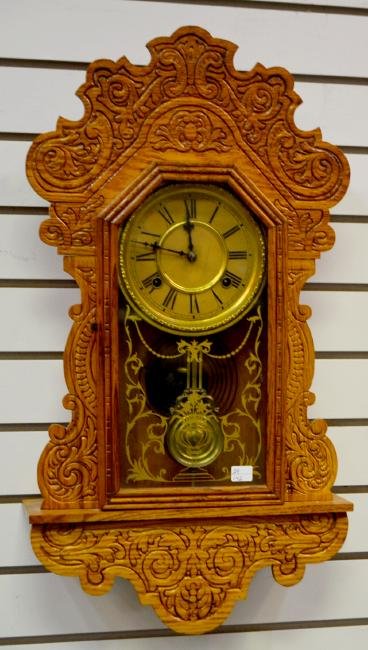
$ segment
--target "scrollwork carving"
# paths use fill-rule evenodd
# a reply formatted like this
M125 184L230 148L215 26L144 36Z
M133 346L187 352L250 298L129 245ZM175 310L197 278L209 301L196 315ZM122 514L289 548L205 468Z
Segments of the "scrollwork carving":
M329 224L329 213L326 211L310 209L311 210L297 210L285 202L277 199L274 204L280 212L288 219L288 247L291 254L302 251L306 253L311 253L315 256L322 252L330 249L334 244L335 236L333 229Z
M82 304L74 305L70 310L70 316L73 320L74 324L69 335L69 343L66 350L65 365L67 386L70 392L64 399L63 404L66 409L72 410L73 414L72 420L67 427L57 424L51 425L49 430L50 440L40 459L38 472L40 486L45 496L45 504L49 507L76 506L80 503L92 505L96 503L97 459L96 426L97 405L96 400L96 381L94 369L96 354L96 334L92 326L96 319L96 287L95 272L92 260L82 258L80 265L71 263L69 258L68 270L74 275L81 289L82 295Z
M272 125L269 133L267 150L270 164L276 176L282 183L296 198L301 199L307 197L309 201L329 199L339 192L344 171L346 161L334 153L333 148L321 141L318 132L311 134L306 134L298 131L294 125L286 122L278 121Z
M72 192L86 187L92 178L96 176L103 169L110 157L111 139L110 121L100 113L94 113L90 106L83 119L78 122L72 122L60 118L58 131L54 134L47 134L38 137L31 149L30 155L34 156L35 169L34 171L36 184L47 193L51 191L68 189ZM84 102L86 107L88 102Z
M286 452L288 464L288 474L287 478L290 490L305 494L310 492L328 490L333 485L336 473L336 454L332 444L326 435L327 429L326 423L322 420L308 421L307 416L307 408L314 402L314 395L308 390L313 377L313 341L306 321L311 313L310 307L299 304L300 291L306 280L314 271L314 260L301 262L294 259L294 264L289 273L289 299L288 342L289 362L287 400L287 419Z
M86 107L83 119L75 123L60 119L57 132L41 136L35 140L29 155L28 169L30 179L39 193L47 197L52 192L68 188L71 193L83 189L124 152L134 145L148 117L152 117L157 109L164 106L175 113L179 97L185 113L178 122L178 113L170 119L173 130L167 133L164 126L158 136L161 145L175 144L176 148L184 153L193 150L201 151L203 146L222 152L227 145L228 134L222 126L219 131L211 127L210 107L224 110L233 123L233 130L240 134L243 148L253 154L254 163L270 178L297 198L321 199L330 204L337 201L345 190L346 184L341 181L349 173L346 161L337 149L323 142L319 131L304 133L294 125L293 114L300 101L293 89L293 78L282 68L265 68L258 63L250 72L237 72L233 66L234 44L214 39L205 30L181 28L170 38L156 39L148 45L152 58L151 63L145 68L132 65L124 58L114 63L106 60L93 63L88 70L87 80L78 93ZM189 105L204 99L201 111L197 109L190 113Z
M70 249L77 248L93 249L95 244L94 225L94 220L99 210L104 205L104 199L103 195L98 195L93 197L84 204L80 205L68 204L55 204L50 211L50 218L42 223L40 229L40 238L47 244L55 246L62 246Z
M164 622L178 632L202 633L217 627L226 617L236 601L246 596L249 584L255 572L266 566L271 566L275 580L286 586L297 583L303 576L306 563L323 561L332 556L344 541L347 526L346 514L316 514L311 518L300 516L285 517L278 520L267 518L261 522L251 518L243 523L229 522L225 525L192 524L185 526L162 525L148 528L112 526L91 527L87 524L77 527L33 527L32 540L39 558L47 568L63 575L79 575L84 590L93 595L99 595L111 589L116 576L127 578L133 583L143 604L151 604Z

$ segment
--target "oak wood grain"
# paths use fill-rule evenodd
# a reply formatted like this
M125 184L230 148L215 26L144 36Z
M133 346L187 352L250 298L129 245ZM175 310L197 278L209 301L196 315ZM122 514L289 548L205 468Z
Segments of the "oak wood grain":
M81 289L81 302L68 311L73 323L64 353L64 370L69 393L62 404L71 411L71 422L65 427L54 423L49 430L50 439L41 457L37 474L44 502L30 506L34 551L48 569L64 575L79 575L84 590L96 595L110 588L116 575L131 579L144 603L151 604L165 623L180 633L203 633L219 625L229 613L236 599L244 597L255 570L271 564L275 579L288 586L302 578L305 563L325 561L337 551L346 536L348 503L331 494L337 468L336 455L323 420L308 420L308 408L315 400L310 390L314 368L314 347L307 321L311 309L299 303L300 292L315 270L315 260L333 245L334 235L329 223L329 210L344 196L350 176L347 161L337 148L323 141L319 130L304 132L296 127L293 117L300 100L293 88L293 77L282 68L266 68L259 64L247 73L233 69L234 44L210 36L201 28L181 28L168 38L158 38L148 43L152 61L145 67L135 66L126 59L96 61L89 67L85 84L77 91L86 111L78 123L59 118L56 131L36 137L27 159L27 175L34 189L51 204L49 217L40 227L41 238L64 256L64 267ZM119 357L119 292L117 280L117 243L120 228L150 194L167 183L180 181L225 185L252 210L268 235L266 391L266 477L263 485L167 486L121 489L121 422L130 417L129 401L120 420L118 405L121 380Z

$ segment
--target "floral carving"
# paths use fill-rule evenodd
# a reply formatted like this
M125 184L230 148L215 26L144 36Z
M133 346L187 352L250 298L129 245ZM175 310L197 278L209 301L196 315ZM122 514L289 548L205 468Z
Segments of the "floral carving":
M176 149L183 152L192 150L198 152L212 150L219 152L228 151L231 145L232 139L228 127L224 124L218 122L217 126L213 124L212 116L203 111L195 109L189 110L182 109L174 112L166 123L161 123L155 132L152 141L153 148L163 151L170 149Z
M245 597L251 579L256 571L266 566L272 566L274 577L279 583L288 586L297 582L303 577L305 563L324 561L332 556L344 541L347 525L346 514L330 514L314 515L311 519L301 516L291 516L274 520L270 518L260 522L251 518L242 523L229 522L225 525L200 525L193 523L189 526L151 526L148 530L144 528L102 525L98 528L87 525L71 527L33 527L32 540L39 558L48 569L63 575L79 575L84 590L93 595L103 594L111 588L116 576L127 578L135 585L143 604L151 604L165 623L178 632L203 633L219 625L228 614L235 601Z

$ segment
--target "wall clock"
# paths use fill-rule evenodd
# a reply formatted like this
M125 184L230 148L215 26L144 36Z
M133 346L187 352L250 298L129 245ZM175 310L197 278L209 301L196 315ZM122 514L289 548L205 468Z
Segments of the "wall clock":
M271 565L275 580L288 587L302 578L306 564L330 559L345 540L349 503L331 493L338 463L323 420L308 421L314 361L313 344L307 321L311 309L298 303L301 288L314 271L315 259L334 244L327 212L346 192L349 174L346 159L337 148L322 141L320 131L302 132L294 125L293 114L300 100L293 90L293 79L285 70L257 65L247 73L233 69L234 45L191 26L150 42L151 62L143 68L126 61L96 61L89 67L85 84L78 91L86 112L78 123L59 118L56 131L37 136L27 158L27 174L34 189L51 203L49 218L41 225L41 238L64 256L64 266L81 288L81 304L71 307L72 326L63 358L68 392L63 403L72 412L69 425L51 424L49 441L40 459L38 473L42 498L28 503L33 547L42 564L55 573L80 577L82 587L90 594L104 594L119 576L132 581L143 604L150 604L166 624L180 633L206 633L225 621L236 600L243 597L256 570Z

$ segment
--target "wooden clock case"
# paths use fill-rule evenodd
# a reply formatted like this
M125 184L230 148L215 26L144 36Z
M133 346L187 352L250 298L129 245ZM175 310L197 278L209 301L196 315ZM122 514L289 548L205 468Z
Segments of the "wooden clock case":
M337 148L322 141L320 131L302 132L295 126L293 117L300 100L293 90L293 79L283 68L265 68L258 63L250 72L239 72L232 67L236 45L212 37L199 27L184 27L168 38L156 38L148 46L152 59L147 67L134 66L127 59L95 61L88 69L86 83L77 91L86 111L80 121L72 122L60 117L55 132L40 135L34 141L27 159L27 175L34 189L51 204L50 216L41 226L40 237L64 256L64 269L73 276L81 291L81 303L69 309L73 323L64 353L64 367L68 393L62 404L72 412L69 425L51 424L50 439L39 461L38 478L43 500L28 502L34 552L49 571L79 577L84 591L99 596L110 589L117 575L133 582L142 603L152 605L164 623L180 633L202 633L217 627L229 614L236 600L244 597L255 571L271 565L275 580L287 587L301 580L306 564L331 559L345 539L350 504L331 493L337 467L336 456L322 420L308 421L307 410L315 396L309 391L314 371L314 348L307 322L311 309L299 303L300 290L315 271L315 259L333 245L334 235L328 223L329 210L346 192L349 174L347 161ZM117 245L119 227L151 193L171 182L216 183L229 189L249 207L267 233L267 442L266 479L262 485L234 484L210 487L170 486L121 488L120 434L116 412L119 392Z

